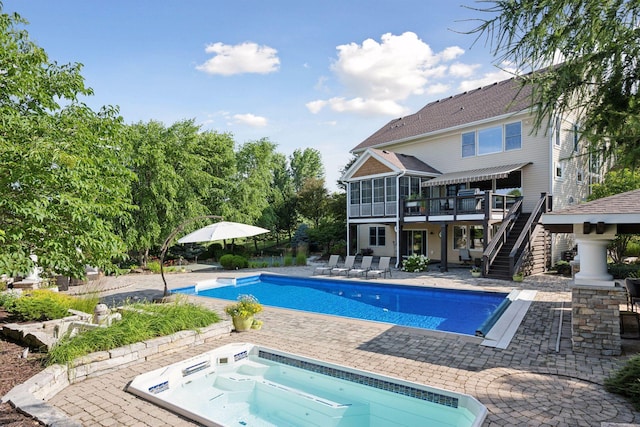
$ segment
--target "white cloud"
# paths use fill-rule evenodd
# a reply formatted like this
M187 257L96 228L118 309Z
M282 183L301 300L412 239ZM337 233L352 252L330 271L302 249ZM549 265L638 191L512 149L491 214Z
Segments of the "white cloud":
M426 88L425 92L430 95L438 95L444 93L445 93L450 90L450 85L442 83L437 83L432 85L431 85Z
M249 73L267 74L278 70L280 61L277 55L277 50L267 46L261 46L255 43L247 42L236 45L227 45L220 42L208 45L205 49L206 53L214 53L213 57L207 60L204 64L196 66L196 69L211 74L216 74L228 76L236 74Z
M348 112L352 113L356 113L367 116L379 115L398 116L404 115L408 112L407 108L392 100L372 99L368 99L357 97L349 99L342 97L335 97L328 100L318 100L309 102L306 105L310 112L317 113L327 105L334 111L340 113Z
M490 73L486 73L481 77L477 79L466 80L461 82L458 89L462 92L471 90L505 80L513 77L516 72L515 68L503 68Z
M320 112L328 103L328 101L322 100L315 100L317 101L312 101L305 104L307 108L311 113L316 114Z
M455 63L449 66L449 72L452 76L457 77L462 77L464 78L472 76L476 69L477 69L482 65L478 64L471 64Z
M265 117L257 116L253 114L248 113L246 114L237 114L233 115L233 120L234 118L235 123L246 125L253 127L263 127L267 126L268 122Z
M386 34L382 35L380 43L370 38L360 44L354 43L337 46L338 56L331 68L343 85L347 95L326 100L318 100L307 103L307 108L314 114L320 112L323 108L328 107L337 112L354 112L368 115L377 114L396 116L405 114L408 110L400 103L411 96L442 90L442 86L435 85L435 80L446 76L448 68L444 63L454 60L465 52L457 46L448 47L436 54L428 44L423 41L413 32L406 32L400 35Z

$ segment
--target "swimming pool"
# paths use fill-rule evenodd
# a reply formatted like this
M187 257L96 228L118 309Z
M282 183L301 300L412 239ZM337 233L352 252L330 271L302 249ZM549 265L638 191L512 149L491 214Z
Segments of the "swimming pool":
M246 343L234 343L159 369L139 375L128 385L127 391L207 426L220 426L287 427L291 426L358 427L398 426L469 427L481 426L487 414L487 408L471 396L329 363Z
M307 277L292 277L264 273L259 275L239 278L220 278L173 290L171 292L231 300L236 300L240 294L251 294L265 305L381 322L404 326L472 335L483 335L510 303L509 294L505 293L447 289L384 283L368 283L335 279Z

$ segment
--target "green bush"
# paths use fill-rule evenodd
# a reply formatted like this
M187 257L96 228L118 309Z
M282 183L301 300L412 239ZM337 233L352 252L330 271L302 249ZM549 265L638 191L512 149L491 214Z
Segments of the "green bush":
M423 255L413 254L403 261L402 266L402 271L413 272L420 272L427 271L429 263L429 258Z
M246 268L249 266L249 262L245 257L238 255L226 254L221 257L219 261L223 268L229 270L233 270L237 269Z
M568 261L560 260L558 261L557 261L553 268L557 273L566 276L570 276L571 274L571 266Z
M160 272L160 264L159 260L153 260L155 261L151 261L147 262L147 269L151 271L153 273L159 274Z
M635 356L627 361L627 363L611 377L605 380L605 387L607 391L621 395L629 399L636 410L640 410L640 356Z
M46 289L25 292L20 298L7 298L8 305L2 304L8 312L19 317L24 320L29 321L37 321L58 319L69 315L68 309L73 309L92 314L95 307L98 302L98 298L96 295L79 298L63 294Z
M65 364L77 358L93 352L108 350L142 341L156 337L169 335L182 330L196 330L220 321L218 314L204 307L185 303L179 300L175 303L169 304L136 304L132 306L135 310L125 310L122 314L122 320L113 324L107 328L89 329L74 337L67 337L58 342L50 351L45 364L49 365L58 363Z
M608 264L608 272L616 279L623 279L629 277L640 277L640 264Z
M627 245L627 247L625 253L626 256L634 257L640 257L640 241L636 240L631 240Z
M296 265L299 266L306 266L307 264L307 258L305 254L300 252L296 255Z
M284 267L285 266L292 266L293 264L293 257L290 255L286 255L283 260Z

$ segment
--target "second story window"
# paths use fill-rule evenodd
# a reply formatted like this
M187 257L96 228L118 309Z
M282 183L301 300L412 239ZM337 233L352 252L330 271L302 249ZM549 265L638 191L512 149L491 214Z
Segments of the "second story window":
M376 203L380 203L384 202L385 197L384 196L385 191L384 190L384 178L373 179L373 202Z
M351 182L350 185L350 204L355 205L360 204L360 182Z
M386 178L386 201L388 202L392 202L396 201L396 178L394 177L390 177Z
M371 203L372 201L372 185L371 181L364 180L366 181L361 181L361 202L362 204Z
M521 122L517 122L513 123L505 124L505 151L520 149L522 145L522 139Z
M476 152L475 143L475 132L470 132L462 134L462 157L470 157L475 156Z
M484 129L478 131L478 155L488 154L500 152L502 151L502 126Z
M522 123L518 121L495 127L481 129L476 131L464 133L462 135L462 143L461 148L462 158L475 157L473 156L490 154L519 149L522 148Z

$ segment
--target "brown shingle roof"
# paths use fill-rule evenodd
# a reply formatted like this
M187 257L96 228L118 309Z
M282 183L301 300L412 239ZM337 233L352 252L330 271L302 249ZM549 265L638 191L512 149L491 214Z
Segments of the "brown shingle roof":
M522 87L520 79L512 78L507 80L439 100L428 104L416 113L402 118L392 120L372 135L351 150L358 152L370 147L377 147L383 144L483 120L511 113L517 113L531 107L531 86Z
M407 155L385 150L371 149L372 152L391 163L399 169L409 171L424 172L432 174L441 174L441 172L412 155Z
M640 189L631 191L599 199L589 202L568 207L558 211L553 211L548 215L580 215L603 214L636 214L640 215ZM637 219L640 221L640 217Z

